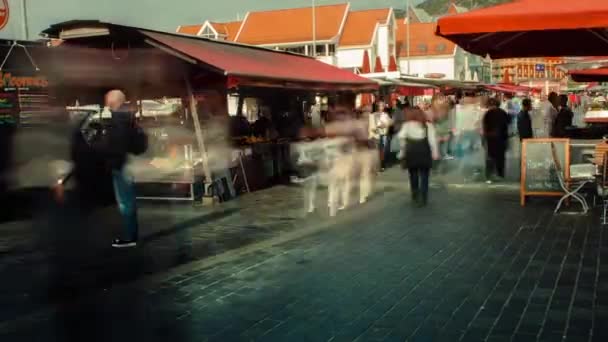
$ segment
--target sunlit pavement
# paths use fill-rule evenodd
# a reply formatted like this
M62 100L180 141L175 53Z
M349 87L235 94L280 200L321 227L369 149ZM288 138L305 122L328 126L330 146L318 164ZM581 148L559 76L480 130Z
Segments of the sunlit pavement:
M608 292L608 233L600 226L597 211L585 217L552 214L553 201L535 201L521 209L514 186L435 186L432 190L430 206L419 211L409 204L405 175L396 168L380 176L384 191L366 205L353 207L332 220L322 214L303 220L300 216L301 197L278 194L298 189L278 188L247 202L228 203L223 210L241 209L226 216L161 235L145 246L128 252L105 251L110 266L126 278L107 271L109 265L87 267L85 271L97 286L75 285L74 296L61 296L47 304L23 310L13 295L20 282L10 277L7 257L31 264L19 253L0 255L3 287L13 285L2 296L0 335L1 341L252 341L561 341L608 341ZM207 255L202 252L218 241L224 226L240 239L249 234L242 221L266 231L252 242L224 246ZM187 261L170 263L156 253L174 253L176 246L191 246L195 251ZM187 232L188 243L180 242L178 231ZM150 220L161 220L163 213L159 212ZM78 249L78 244L67 244L63 247ZM31 273L44 272L42 265ZM112 233L103 233L104 240Z

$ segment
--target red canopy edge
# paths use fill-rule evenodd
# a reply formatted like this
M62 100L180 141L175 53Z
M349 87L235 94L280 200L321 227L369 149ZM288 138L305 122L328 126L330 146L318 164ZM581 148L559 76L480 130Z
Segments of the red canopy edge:
M238 76L228 75L227 80L227 89L235 89L241 87L279 88L286 89L310 90L336 92L339 91L351 91L359 93L372 92L376 90L376 88L372 88L367 85L341 84L337 83L318 83L270 79L264 79L257 76L253 76L249 77L245 76Z
M505 93L516 93L520 92L523 93L540 92L542 90L535 88L529 87L511 84L497 84L495 85L484 85L484 88L494 91Z
M568 1L552 0L517 0L507 3L493 6L459 14L442 17L438 20L437 31L441 36L478 33L483 32L487 33L529 31L562 30L569 30L599 28L608 27L608 2L604 0L586 0L573 3Z
M585 69L577 70L573 70L569 72L572 79L577 82L608 82L608 66L607 68Z
M508 3L443 17L438 20L436 34L450 40L469 52L483 56L489 55L493 58L537 57L552 56L588 56L605 55L608 37L604 29L608 26L608 0L582 0L574 3L563 0L516 0Z
M249 86L291 88L295 89L353 91L378 90L378 84L366 78L361 77L349 71L340 69L312 58L237 44L218 42L197 38L166 34L144 30L140 30L141 33L160 44L197 61L223 72L228 78L228 87Z

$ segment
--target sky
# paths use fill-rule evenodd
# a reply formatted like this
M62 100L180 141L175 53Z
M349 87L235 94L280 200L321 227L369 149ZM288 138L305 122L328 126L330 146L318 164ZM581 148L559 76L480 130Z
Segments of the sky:
M0 30L0 38L7 39L23 39L22 1L25 1L29 34L29 39L36 39L39 32L55 23L75 19L95 19L115 23L174 32L178 25L201 23L208 19L220 21L243 18L247 11L310 6L314 0L0 0L0 9L4 1L8 2L10 16L8 24ZM349 0L353 9L361 9L387 7L404 8L407 0ZM344 0L315 0L317 5L341 3L348 2ZM413 6L423 0L410 0Z

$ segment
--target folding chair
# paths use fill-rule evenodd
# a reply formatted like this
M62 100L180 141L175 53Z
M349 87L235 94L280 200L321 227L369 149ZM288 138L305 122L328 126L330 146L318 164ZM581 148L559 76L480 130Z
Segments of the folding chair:
M583 210L583 214L587 214L589 207L583 195L579 193L583 188L586 185L594 181L594 174L595 166L592 164L587 164L571 165L571 171L573 171L568 179L565 179L562 167L559 160L554 143L551 143L552 155L554 164L560 185L565 193L559 201L553 213L557 213L565 200L571 197L580 202Z
M602 207L603 207L601 219L603 225L608 224L608 219L607 215L608 209L608 152L604 152L603 154L601 167L602 173L599 175L597 183L597 192L598 196L602 198L603 203Z

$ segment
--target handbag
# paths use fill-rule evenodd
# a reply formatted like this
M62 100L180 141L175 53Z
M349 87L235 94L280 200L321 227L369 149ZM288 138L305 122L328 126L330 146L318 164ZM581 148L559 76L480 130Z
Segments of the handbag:
M424 123L424 128L425 134L424 138L420 139L416 139L406 138L406 142L405 155L402 159L401 165L403 169L418 168L432 168L432 154L431 149L428 138L428 127L426 123Z

